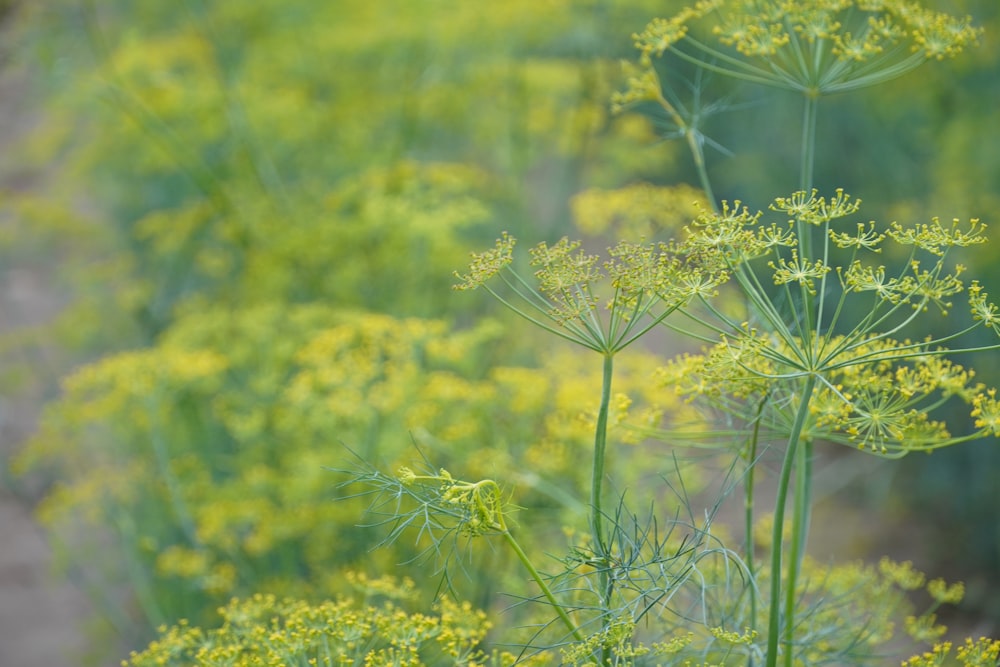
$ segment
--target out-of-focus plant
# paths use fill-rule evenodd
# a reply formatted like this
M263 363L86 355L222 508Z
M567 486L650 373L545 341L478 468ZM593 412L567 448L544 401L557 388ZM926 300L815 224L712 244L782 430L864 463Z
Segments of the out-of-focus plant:
M70 328L90 332L104 350L120 335L121 344L145 343L169 325L179 304L209 300L234 304L321 300L405 315L438 316L457 307L448 297L446 277L469 242L487 238L477 227L501 210L520 232L534 225L525 213L552 206L536 174L545 171L560 204L598 154L603 170L652 173L663 168L665 152L642 148L655 136L648 121L613 119L605 107L615 69L592 32L611 29L597 15L570 2L539 4L517 0L483 13L454 0L418 10L398 2L263 2L235 7L219 2L192 3L177 11L158 0L136 2L56 0L24 7L14 35L24 43L17 56L38 69L38 81L49 83L45 125L32 137L17 169L45 175L48 215L23 222L25 229L55 224L58 216L80 219L107 233L90 254L103 259L97 285L113 300L92 300ZM623 27L639 10L625 4L604 17ZM76 277L83 296L92 295L91 282ZM11 202L10 218L19 221L18 197ZM133 328L120 326L123 312L133 320ZM84 273L93 276L99 270L88 262Z
M561 541L559 525L574 500L572 489L587 477L577 463L599 410L587 402L592 373L565 371L580 363L562 354L541 368L497 365L486 352L501 333L494 322L453 334L443 322L350 312L321 306L263 306L208 318L199 313L180 319L157 347L115 355L82 368L64 382L64 396L48 408L40 431L16 460L19 471L47 471L58 481L40 508L42 520L60 537L61 561L96 593L132 587L139 614L132 619L112 600L106 610L124 636L143 638L150 627L184 618L197 622L228 597L265 591L314 599L342 588L341 564L370 567L413 560L421 550L405 542L371 556L377 535L356 525L364 504L330 504L335 478L325 469L352 455L398 465L408 461L413 443L443 463L484 475L501 474L520 489L523 506L551 515L556 530L542 542ZM619 389L633 398L616 397L610 428L620 433L624 420L655 424L671 395L649 383L639 370L661 361L643 356L627 369ZM81 554L96 554L114 544L122 561L110 554L101 559L118 565L105 571L91 571ZM488 605L494 592L483 579L468 593ZM424 593L439 585L436 578L422 579ZM691 412L678 398L673 409Z
M614 182L623 173L655 174L671 163L672 154L649 147L656 134L646 119L612 117L605 103L617 71L608 47L646 9L636 2L600 9L574 2L537 3L518 0L484 10L456 0L418 7L402 1L189 3L54 0L21 5L11 32L12 58L33 74L32 87L43 96L42 122L5 170L40 181L42 192L4 193L0 215L0 251L3 262L50 263L68 307L54 324L3 338L3 350L22 355L21 375L38 374L38 359L57 343L84 350L54 365L54 373L111 351L130 350L78 370L17 466L48 474L53 485L40 509L50 525L60 524L67 565L82 571L100 562L84 580L127 637L146 637L148 624L200 617L228 595L266 589L286 596L334 590L341 562L361 559L370 540L353 526L350 509L322 507L327 481L319 466L337 464L348 448L393 462L410 437L423 449L478 475L533 461L519 481L538 505L558 515L592 411L578 401L587 374L555 372L554 364L577 365L560 354L542 371L499 356L505 340L488 349L471 339L490 336L485 328L456 339L441 322L402 323L403 316L433 316L459 322L483 305L451 297L450 272L498 215L530 234L541 216L561 225L563 201L583 179ZM343 309L388 313L386 321Z

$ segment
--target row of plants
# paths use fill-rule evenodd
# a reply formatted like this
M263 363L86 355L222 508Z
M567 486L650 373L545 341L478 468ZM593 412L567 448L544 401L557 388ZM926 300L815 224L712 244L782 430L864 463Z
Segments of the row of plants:
M56 161L64 204L17 196L8 208L12 225L41 225L40 254L55 246L72 257L75 305L53 329L94 361L72 372L12 471L51 479L39 516L59 538L61 566L86 587L132 653L128 664L633 664L750 665L883 664L896 652L926 645L905 665L997 665L1000 642L975 638L952 646L936 613L963 598L963 585L921 575L910 562L836 563L808 555L818 451L840 443L885 460L998 435L1000 402L960 355L996 350L1000 313L960 253L987 243L978 219L944 221L917 211L885 224L860 217L861 201L829 183L843 168L822 119L833 95L870 88L878 94L911 70L933 71L983 38L973 22L901 0L700 0L636 30L624 78L614 74L622 51L601 37L665 9L641 3L509 3L488 13L446 1L436 13L404 3L190 3L181 13L147 0L28 7L25 34L35 55L84 35L85 64L49 53L61 107L30 146L40 164ZM730 142L714 123L745 109L730 100L758 87L778 89L766 134L778 147L755 153L745 178L711 166L711 151ZM6 343L24 351L50 340L30 331ZM461 268L467 252L495 235L497 243ZM563 238L561 216L574 222L582 241ZM777 489L773 504L760 500L762 482ZM685 172L696 185L663 186ZM721 519L736 504L739 521Z

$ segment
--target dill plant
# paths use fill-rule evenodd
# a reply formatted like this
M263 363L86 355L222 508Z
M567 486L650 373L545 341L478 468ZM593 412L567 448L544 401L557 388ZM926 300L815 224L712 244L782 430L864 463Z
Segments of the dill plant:
M881 580L906 591L925 585L905 567L885 562L872 580L846 576L851 583L836 596L831 582L815 586L816 567L805 555L812 506L813 448L817 442L842 443L880 457L894 458L1000 434L1000 407L994 390L974 380L975 373L950 360L954 354L976 350L961 347L961 337L983 326L1000 331L1000 311L953 257L954 250L986 242L985 227L979 220L882 224L857 218L862 203L842 190L822 194L812 185L817 152L816 119L823 97L881 84L929 61L953 57L975 41L980 32L971 22L898 0L821 0L794 3L759 0L701 0L669 19L657 19L634 37L640 58L626 69L628 87L611 101L619 112L636 102L652 102L668 115L689 146L707 203L672 242L618 242L603 261L567 238L529 249L529 277L514 259L515 240L505 233L491 250L475 254L457 288L483 289L542 330L600 355L603 367L588 508L590 534L576 554L595 571L585 588L597 603L589 606L560 601L523 553L518 553L576 645L562 655L571 664L633 664L658 655L633 637L639 620L654 624L678 609L670 594L683 587L683 575L664 589L636 590L636 599L657 598L650 605L629 606L627 590L637 572L649 573L662 563L656 558L623 567L619 537L627 531L628 512L608 510L604 481L610 473L607 417L616 355L653 329L666 326L705 345L702 354L677 356L660 371L660 380L738 427L723 434L745 463L746 541L742 558L723 548L724 559L745 581L737 606L728 599L728 626L742 621L745 632L707 625L716 652L699 653L701 660L724 662L732 652L718 653L719 643L735 644L748 664L869 663L880 658L874 650L893 635L888 617L869 627L844 625L845 600L859 600L858 617L876 618ZM719 75L801 93L803 106L798 190L771 199L766 211L715 199L705 163L703 135L696 116L687 115L656 69L654 59L667 54ZM764 447L781 444L784 449L766 561L755 564L754 468ZM442 471L422 478L438 485L439 499L419 506L445 514L448 501L462 507L452 524L474 536L482 522L483 504L466 495L452 496L460 486ZM932 613L938 604L960 600L962 590L933 581L926 589L934 601L924 614L907 619L906 630L916 640L934 642L943 632ZM957 434L932 411L948 403L964 403L973 427ZM687 571L706 579L697 556L673 553ZM658 654L683 655L691 641L678 637ZM936 316L953 326L946 334L922 336ZM991 643L972 644L961 655L989 655ZM964 322L952 314L959 297L968 303ZM395 478L402 487L418 479L406 468ZM903 260L890 266L877 261L882 253ZM581 628L599 624L580 642ZM486 507L504 506L497 494ZM504 534L504 523L493 520L493 529Z
M980 221L941 223L938 219L908 227L856 221L853 228L838 221L855 215L861 204L840 190L830 198L819 196L812 183L816 156L816 119L822 97L881 84L927 62L957 55L980 35L969 17L957 18L909 2L850 0L787 3L750 0L703 0L668 19L655 19L633 39L641 57L629 68L628 88L612 101L618 107L639 101L654 101L685 131L704 190L712 196L698 134L666 96L653 60L667 53L700 68L740 80L801 93L803 105L798 193L774 199L769 208L786 216L784 223L760 224L762 214L739 210L739 202L696 220L688 237L723 258L748 306L744 317L726 316L709 306L717 320L696 319L706 332L721 339L714 352L680 362L674 376L687 383L687 389L754 427L749 458L754 457L761 425L789 435L775 504L766 664L794 663L796 585L809 526L812 443L818 439L848 442L886 456L931 449L997 433L988 415L994 391L972 381L973 373L941 357L954 351L945 346L981 323L992 327L993 312L976 281L965 287L962 265L944 263L950 249L985 242ZM900 333L919 329L919 318L931 308L947 316L952 297L968 289L971 323L936 339L896 340ZM954 396L970 405L977 431L956 437L927 413ZM907 258L896 276L869 259L888 243L899 245ZM781 582L784 516L793 466L795 470L786 582ZM777 285L784 309L766 292L766 283ZM751 510L747 511L748 560L752 561Z
M442 598L429 614L410 611L415 597L414 582L386 577L372 580L351 571L345 575L354 585L353 594L313 604L300 600L262 594L233 600L217 611L223 622L220 627L205 629L183 622L161 629L160 638L142 651L133 651L122 667L182 667L194 664L243 666L260 665L341 665L400 666L491 665L497 667L515 664L515 655L498 651L487 654L479 647L491 625L483 612L472 609L471 605Z
M419 365L448 345L441 325L364 316L351 325L334 316L287 334L289 310L280 306L262 339L233 335L232 328L198 336L215 322L217 304L327 300L370 307L373 294L410 309L432 291L410 294L415 273L431 274L422 258L406 271L355 272L331 278L330 265L349 263L339 252L361 239L380 266L393 267L417 244L436 260L454 255L458 233L488 218L481 173L445 166L426 168L395 160L406 136L383 142L384 129L400 118L430 146L436 137L456 135L452 120L475 117L475 134L524 171L554 135L562 152L581 153L588 120L603 113L591 103L569 123L548 97L580 98L573 64L540 60L473 66L449 86L493 107L498 71L511 75L509 106L531 110L523 147L503 144L508 125L488 113L467 114L466 95L401 95L395 82L372 88L370 67L348 68L331 95L345 105L300 104L329 81L298 76L298 58L282 49L252 48L237 67L186 24L180 34L122 41L85 79L109 77L115 103L94 124L117 129L73 156L81 172L109 154L131 156L110 180L139 245L133 262L158 271L130 289L128 304L152 303L150 334L166 329L166 342L83 369L21 464L89 470L88 452L101 452L101 468L55 493L45 509L71 523L74 509L118 529L144 577L140 603L150 619L172 616L263 585L309 595L331 556L317 530L339 537L354 523L344 506L312 513L326 482L301 471L323 458L314 445L347 436L393 459L383 423L393 417L427 443L490 448L510 459L534 461L568 477L576 473L572 452L552 463L546 442L508 449L469 414L492 418L529 385L555 387L560 373L508 367L484 380ZM801 557L800 576L773 574L726 548L707 521L665 521L609 501L615 411L628 412L610 384L621 379L622 353L644 334L690 316L693 334L712 349L666 367L662 379L679 378L682 395L706 400L749 426L744 458L752 464L766 438L787 436L789 469L809 461L798 448L820 438L871 447L886 456L945 445L998 429L1000 414L994 396L942 355L949 338L918 342L866 335L879 327L891 332L962 291L960 272L934 253L981 238L979 226L929 225L925 231L860 229L855 240L823 217L839 200L810 194L819 97L881 80L857 63L880 63L886 77L961 49L975 32L960 20L948 23L908 2L698 3L639 41L642 55L634 80L613 107L650 99L673 106L675 124L693 153L706 197L686 237L674 243L619 243L604 263L568 240L532 250L537 282L512 269L513 239L506 237L465 274L464 286L490 289L542 328L601 357L599 404L590 435L594 458L587 479L589 536L577 536L559 578L542 573L516 539L504 481L463 481L436 467L367 476L383 499L415 503L389 533L410 525L506 540L538 584L562 628L557 645L566 664L697 659L701 662L776 659L756 621L757 591L771 581L792 599L862 600L809 614L818 646L842 618L857 614L862 625L913 583L894 570L840 569L835 576ZM701 151L706 139L697 124L658 83L652 58L686 47L704 67L805 93L801 192L787 198L798 210L765 227L739 205L717 207ZM336 640L336 624L358 618L329 605L256 598L223 612L248 634L233 638L233 623L208 636L225 659L242 650L247 661L315 659L308 642ZM763 18L791 64L803 54L842 72L810 88L772 70L740 70L741 58L776 61L779 51L754 50L736 38ZM805 37L799 14L763 11L807 7L817 20L838 14L900 21L913 30L891 31L846 60L851 44L829 47L841 26ZM882 243L903 243L923 265L893 276L859 258L830 273L826 250L864 253ZM955 437L909 414L955 395L970 404L979 432ZM834 343L828 308L838 284L853 300L868 294L882 312ZM381 36L324 15L301 21L328 59L340 59L359 34ZM310 173L348 171L374 145L389 167L341 180L327 207L290 205L318 199ZM387 50L416 73L433 69L408 57L417 21L401 20L400 30L372 42L360 61ZM156 663L177 648L185 665L203 653L206 633L169 630L143 659ZM559 7L525 2L503 7L502 23L558 26ZM904 377L910 394L888 401L889 421L872 429L873 401L886 394L863 395L857 388L876 387ZM712 21L732 9L732 34L718 33L721 46L700 50L687 25ZM381 611L366 617L380 629L423 632L430 616ZM142 189L130 187L134 174L184 194L152 211ZM967 287L974 316L996 329L998 312L976 283ZM540 400L517 428L559 439ZM685 612L660 642L640 643L637 635L673 611ZM770 299L772 280L812 318L804 324ZM138 496L160 523L131 524L125 511ZM794 488L800 542L804 542L809 489ZM242 146L231 166L209 170L218 145ZM342 159L307 133L310 126L343 140ZM728 312L717 304L736 289L750 296L747 310ZM122 126L120 113L147 95L155 106ZM259 137L284 138L292 114L301 133L268 151ZM210 438L223 444L209 460L187 448ZM480 20L478 8L452 14L460 28ZM151 137L167 144L167 151L131 152ZM402 656L387 648L368 657L376 665ZM725 611L708 622L691 611L712 606ZM247 331L257 332L256 310L243 305ZM480 33L451 28L461 35L480 53ZM821 254L812 250L810 237L829 228ZM289 233L288 222L309 219L315 229ZM253 362L264 348L276 350L263 370ZM981 642L962 654L990 655L991 645ZM420 221L413 235L399 236L404 221ZM376 386L382 400L356 410ZM472 355L469 347L457 343L445 356ZM325 625L299 634L303 617ZM217 70L237 85L218 91ZM441 446L434 453L457 462L459 453ZM477 624L465 662L484 635ZM251 340L250 350L233 349L232 338ZM398 240L398 253L381 243L386 233ZM463 473L484 475L470 456ZM814 663L830 657L820 651L803 658ZM241 449L236 469L226 447ZM463 606L460 612L476 623L483 619ZM86 443L67 455L65 443Z

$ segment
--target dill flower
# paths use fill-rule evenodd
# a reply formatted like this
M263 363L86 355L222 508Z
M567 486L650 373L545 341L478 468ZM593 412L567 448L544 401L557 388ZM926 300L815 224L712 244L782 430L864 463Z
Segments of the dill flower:
M688 238L671 246L678 267L696 266L730 276L751 305L754 325L724 315L703 291L696 297L715 320L696 314L685 301L679 311L712 332L717 340L699 356L679 356L661 371L661 379L691 401L698 397L727 416L766 426L768 433L786 434L798 420L805 438L831 440L884 456L901 456L912 451L927 451L1000 432L1000 410L993 391L974 381L975 373L943 357L953 351L943 344L974 327L975 322L937 340L897 340L886 333L902 329L933 306L944 316L952 309L952 297L967 289L974 318L1000 331L1000 316L976 282L966 287L961 263L948 268L944 261L950 249L983 242L983 226L977 220L943 226L937 218L926 224L878 226L874 221L855 223L855 233L839 232L833 224L859 211L861 203L840 189L828 198L813 190L802 190L774 200L770 208L787 216L786 225L767 222L738 203L723 202L719 212L704 211L684 230ZM930 413L952 396L968 405L977 430L957 435ZM871 266L856 257L861 250L877 255L888 242L911 254L897 274L891 276L885 266ZM768 266L773 284L798 286L802 289L783 291L795 304L796 313L790 315L761 290L762 266ZM795 228L821 225L823 247L813 254ZM845 250L847 266L836 264L837 255L829 253L833 245ZM801 384L811 378L815 385L804 400L801 394ZM750 413L763 400L768 410L755 416ZM925 254L933 261L921 263Z
M454 275L462 281L455 285L455 289L462 290L474 289L495 275L512 261L512 252L516 241L504 231L501 238L497 240L494 248L480 253L473 253L468 274L460 274L456 271Z
M957 654L958 660L969 667L988 667L996 664L1000 656L1000 640L993 640L983 637L974 642L970 637L966 639L962 647L958 649Z
M843 249L848 248L860 249L864 248L876 253L881 252L880 244L886 238L886 234L875 230L875 224L873 220L866 225L863 223L857 223L855 235L842 232L829 231L829 236L836 246Z
M768 265L774 270L773 280L775 285L780 285L795 282L805 287L811 294L815 294L815 280L823 278L831 269L820 260L810 263L799 259L797 252L793 250L791 260L780 258L777 263L769 261Z
M1000 336L1000 309L993 303L988 301L988 295L982 290L982 286L977 281L973 281L968 288L968 297L973 319L992 329Z
M925 8L908 0L811 0L791 3L774 0L701 0L669 19L656 18L632 38L642 67L650 68L652 59L669 52L710 70L745 80L817 96L871 86L911 71L926 61L952 58L977 41L982 32L968 17L955 17ZM633 97L630 87L622 96L623 101Z
M975 426L994 436L1000 436L1000 402L995 398L996 394L996 389L991 389L984 394L977 395L972 401L974 408L970 415L975 418Z
M942 579L935 579L927 584L927 591L936 602L940 604L957 604L961 602L964 597L965 591L965 587L963 583L959 582L949 585Z
M726 271L700 263L683 263L677 258L681 250L676 244L621 241L608 251L608 259L602 262L598 256L585 252L580 241L571 241L565 236L552 245L542 242L529 250L531 266L535 267L534 284L510 267L514 239L505 233L492 250L474 254L468 274L454 273L460 280L455 289L471 289L482 286L514 312L553 334L589 349L610 355L628 346L682 305L699 295L709 294L714 287L727 279ZM607 314L600 313L597 305L605 300ZM497 280L507 288L492 286Z
M195 664L261 664L274 665L297 664L364 664L461 665L482 664L489 658L480 647L492 625L485 613L466 602L459 603L446 597L440 599L429 613L408 612L390 601L380 605L363 605L349 598L310 603L296 599L257 594L246 599L234 599L218 611L224 621L221 626L206 630L183 621L171 627L160 627L159 637L141 651L132 652L122 667L180 667ZM497 654L497 664L512 665L514 656ZM380 583L391 590L392 581L384 577Z

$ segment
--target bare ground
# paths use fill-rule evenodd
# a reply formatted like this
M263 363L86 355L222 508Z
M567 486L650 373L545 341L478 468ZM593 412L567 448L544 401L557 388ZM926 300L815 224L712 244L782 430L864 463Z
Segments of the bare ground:
M5 474L9 458L34 429L39 408L37 401L25 400L0 387L0 667L68 667L81 665L86 645L81 625L92 613L84 595L68 583L58 583L51 575L51 553L42 530L32 516L31 493L21 484L19 494ZM45 267L14 266L0 259L0 335L20 327L43 323L59 310L59 298L51 288ZM6 176L0 183L0 197L26 185L6 158L14 142L39 122L39 116L30 107L25 96L26 87L23 73L0 63L0 164ZM0 357L0 365L7 363Z

